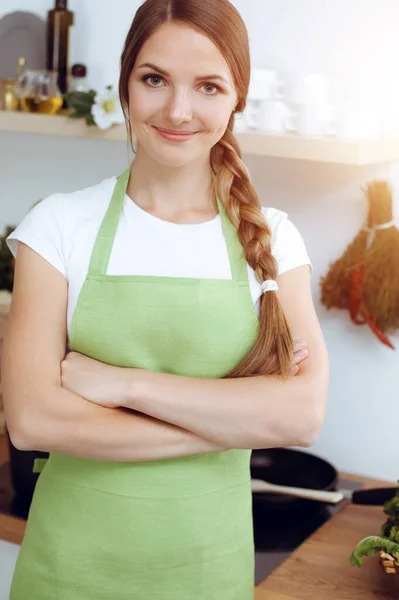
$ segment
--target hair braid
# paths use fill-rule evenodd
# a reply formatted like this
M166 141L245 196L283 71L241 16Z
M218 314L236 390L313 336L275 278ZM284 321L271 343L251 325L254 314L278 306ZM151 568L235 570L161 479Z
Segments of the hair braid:
M234 114L232 116L228 128L216 147L212 157L213 168L216 174L215 185L218 196L223 205L230 220L237 229L239 238L244 250L245 258L254 271L259 282L277 277L277 265L271 251L271 230L262 212L262 205L250 178L249 173L243 161L239 145L233 133ZM258 375L269 375L278 374L284 377L289 377L292 364L293 342L292 334L277 296L275 292L267 292L260 297L260 319L259 336L253 348L227 376L231 378ZM220 153L222 165L216 166L215 153Z

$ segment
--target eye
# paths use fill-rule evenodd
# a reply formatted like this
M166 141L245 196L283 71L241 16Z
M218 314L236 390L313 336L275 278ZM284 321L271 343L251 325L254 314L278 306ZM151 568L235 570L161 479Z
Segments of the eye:
M160 75L150 74L143 77L143 81L148 85L151 87L161 87L160 85L163 81L163 79Z
M219 89L217 86L211 83L204 83L202 87L207 95L214 95L218 93Z

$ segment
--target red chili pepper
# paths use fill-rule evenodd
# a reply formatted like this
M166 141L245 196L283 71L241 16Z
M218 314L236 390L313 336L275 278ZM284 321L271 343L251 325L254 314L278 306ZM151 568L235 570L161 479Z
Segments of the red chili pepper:
M364 320L359 319L360 308L362 300L362 292L363 270L363 261L360 261L353 271L351 280L350 297L349 299L350 303L349 307L350 311L350 316L352 320L355 324L360 325L364 324Z
M395 350L395 347L389 339L381 330L373 320L372 318L368 316L363 314L365 321L370 328L373 333L380 339L380 341L389 347Z
M394 345L382 331L368 314L366 314L366 309L362 300L362 295L363 291L362 287L364 270L364 264L362 260L355 268L352 274L350 293L350 307L349 305L351 320L357 325L362 325L366 323L374 334L375 334L380 341L392 349L395 349ZM362 318L358 318L360 314Z

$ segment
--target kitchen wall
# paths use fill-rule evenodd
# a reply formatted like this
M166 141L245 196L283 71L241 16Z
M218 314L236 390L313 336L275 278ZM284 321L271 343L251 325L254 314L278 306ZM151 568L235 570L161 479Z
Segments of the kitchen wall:
M360 187L376 177L390 177L395 191L399 182L398 165L363 167L339 166L247 156L246 160L264 203L285 210L303 234L314 265L313 283L314 297L331 358L331 390L327 417L321 438L311 450L334 462L338 468L362 474L394 480L399 478L398 455L396 442L399 418L399 354L379 343L366 328L352 326L346 312L328 312L319 304L319 280L331 261L339 255L361 226L365 213L365 203ZM380 102L384 102L383 80L396 75L396 59L398 52L397 24L399 20L399 3L393 0L290 0L234 0L249 28L254 66L276 66L289 82L307 72L327 68L348 75L348 61L355 66L355 74L365 74L374 80L370 90L378 93ZM122 170L128 162L128 149L124 144L0 133L0 230L8 223L17 223L36 200L56 191L70 191L89 185ZM95 0L70 0L69 5L76 14L76 25L73 38L72 60L88 63L92 85L97 88L117 81L119 54L133 14L139 4L138 0ZM43 17L52 0L1 0L0 16L12 10L33 10ZM399 203L395 194L396 215Z

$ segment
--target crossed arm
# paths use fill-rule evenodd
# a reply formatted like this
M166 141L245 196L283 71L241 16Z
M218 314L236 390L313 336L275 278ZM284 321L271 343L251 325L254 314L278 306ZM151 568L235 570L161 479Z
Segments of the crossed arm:
M2 358L3 390L7 424L13 441L17 447L63 453L88 458L115 461L153 460L237 448L254 448L293 445L310 446L318 436L324 417L328 383L328 363L325 347L313 306L307 267L296 269L279 277L280 299L296 338L307 339L309 357L296 376L283 383L279 378L258 377L233 380L199 379L113 367L72 352L64 361L66 329L67 288L66 279L32 250L20 243L17 259L12 308ZM46 293L52 289L52 298Z

